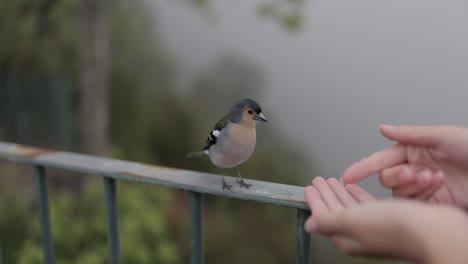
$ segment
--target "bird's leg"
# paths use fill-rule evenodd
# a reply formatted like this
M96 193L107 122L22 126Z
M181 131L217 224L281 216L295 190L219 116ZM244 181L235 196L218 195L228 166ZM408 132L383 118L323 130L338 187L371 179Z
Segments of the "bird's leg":
M224 168L222 171L222 189L231 190L232 186L233 185L229 185L225 182L224 175Z
M244 181L242 176L237 166L236 168L237 172L239 177L239 179L237 180L240 186L243 187L247 188L247 189L252 185L250 184L249 184Z

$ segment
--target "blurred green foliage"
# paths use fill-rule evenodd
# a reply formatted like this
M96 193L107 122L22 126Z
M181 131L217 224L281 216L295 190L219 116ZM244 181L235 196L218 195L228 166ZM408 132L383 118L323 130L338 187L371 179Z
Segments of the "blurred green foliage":
M294 32L298 31L303 28L304 20L304 0L264 0L259 5L256 11L260 16L270 19L278 23L286 30ZM185 1L198 9L202 11L202 13L207 19L211 21L215 18L217 18L215 9L213 10L214 1L206 0L187 0Z
M3 258L3 263L17 263L17 258L21 253L21 247L23 247L24 241L27 236L27 229L24 227L28 226L28 217L32 216L26 203L20 199L17 199L13 193L9 192L1 197L0 212L0 252Z
M73 0L47 1L7 0L1 0L0 5L0 69L12 72L48 72L63 71L65 68L70 70L75 68L77 38L77 2Z
M270 18L277 21L285 27L291 31L297 31L301 29L304 21L303 7L305 0L290 0L286 1L282 0L270 0L262 3L258 8L258 14L265 17Z
M127 183L120 183L118 191L120 195L118 200L119 208L119 215L123 263L181 263L182 259L174 239L170 236L168 219L164 214L173 198L167 190ZM105 210L103 201L104 197L102 185L98 184L95 180L89 180L86 185L86 192L79 196L72 196L67 192L59 191L51 195L51 209L52 233L54 234L55 248L58 263L108 263L107 235ZM38 223L35 212L25 207L25 203L9 194L2 198L3 202L0 208L0 233L2 237L2 249L4 253L5 263L31 264L43 262Z

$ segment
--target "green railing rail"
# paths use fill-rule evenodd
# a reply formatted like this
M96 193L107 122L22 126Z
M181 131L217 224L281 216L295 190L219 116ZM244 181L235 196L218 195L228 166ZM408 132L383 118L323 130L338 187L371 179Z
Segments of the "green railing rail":
M117 180L125 180L145 183L190 191L191 201L191 242L191 263L204 263L204 247L203 194L208 194L272 204L289 207L297 209L296 262L301 264L310 263L310 235L304 231L304 222L310 214L303 195L303 187L251 180L252 186L248 189L235 186L230 190L223 190L220 186L220 177L216 175L172 168L144 164L88 155L43 149L4 142L0 142L0 160L30 164L35 167L35 175L37 182L38 203L42 243L45 263L50 264L55 263L48 197L46 167L62 169L103 177L104 181L110 261L111 264L121 264L119 232L117 194Z

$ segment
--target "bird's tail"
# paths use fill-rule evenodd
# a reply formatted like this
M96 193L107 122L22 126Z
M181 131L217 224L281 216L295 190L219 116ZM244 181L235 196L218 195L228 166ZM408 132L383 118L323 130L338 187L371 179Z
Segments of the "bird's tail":
M200 150L202 151L197 151L191 152L187 154L187 158L191 158L197 156L204 155L204 154L208 155L208 153L209 155L208 150Z

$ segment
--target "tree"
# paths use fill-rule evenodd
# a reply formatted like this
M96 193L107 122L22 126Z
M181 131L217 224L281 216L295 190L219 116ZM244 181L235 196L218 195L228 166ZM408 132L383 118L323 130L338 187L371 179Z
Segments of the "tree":
M79 3L79 19L80 31L79 44L79 83L80 99L79 108L81 144L82 151L86 153L101 155L106 155L108 148L108 75L109 66L108 45L108 38L105 13L105 2L98 0L82 0L77 2Z

